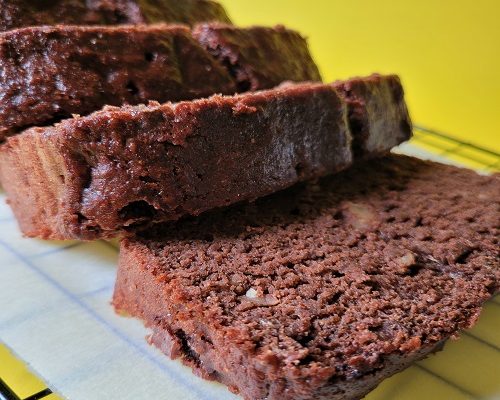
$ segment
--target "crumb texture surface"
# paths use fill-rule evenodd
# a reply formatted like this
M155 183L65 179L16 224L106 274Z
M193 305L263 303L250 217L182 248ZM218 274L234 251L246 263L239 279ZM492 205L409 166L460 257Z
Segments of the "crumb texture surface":
M500 289L499 232L499 176L480 176L471 171L395 155L361 164L333 177L301 185L255 202L156 227L136 239L124 239L114 300L115 306L143 319L153 329L152 342L172 357L180 357L203 376L223 382L249 399L266 399L358 398L375 386L380 380L440 347L445 340L458 334L458 330L469 327L477 320L483 303Z

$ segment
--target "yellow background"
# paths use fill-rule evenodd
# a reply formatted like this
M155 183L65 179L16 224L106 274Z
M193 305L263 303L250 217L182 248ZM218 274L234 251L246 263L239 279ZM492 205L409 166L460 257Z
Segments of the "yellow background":
M329 81L373 72L398 73L402 78L406 88L407 98L414 121L422 125L449 133L467 141L500 151L500 0L460 0L450 1L428 0L308 0L222 0L236 23L245 25L256 24L272 25L282 23L299 30L309 38L311 50L322 71L324 79Z

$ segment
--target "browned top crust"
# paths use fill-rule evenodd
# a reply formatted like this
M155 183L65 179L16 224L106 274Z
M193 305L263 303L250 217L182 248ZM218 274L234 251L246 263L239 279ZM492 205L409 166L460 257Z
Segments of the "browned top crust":
M217 2L209 0L76 0L0 0L0 31L5 31L20 27L30 26L66 24L79 25L107 25L153 23L161 22L172 23L183 23L191 25L201 22L217 21L229 23L230 21L223 7Z

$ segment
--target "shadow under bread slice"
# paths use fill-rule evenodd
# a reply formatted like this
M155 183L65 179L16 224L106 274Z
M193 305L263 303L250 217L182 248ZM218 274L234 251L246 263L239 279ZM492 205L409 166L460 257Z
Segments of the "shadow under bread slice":
M79 26L31 27L0 33L0 60L2 67L0 84L0 140L29 127L48 125L76 114L86 115L108 105L138 104L153 100L161 102L187 100L203 97L218 93L233 94L244 86L223 61L217 59L193 36L189 28L177 25L142 25L117 27ZM272 88L285 80L307 81L322 80L309 53L306 41L297 32L280 28L233 28L249 39L232 47L233 54L238 55L238 63L244 68L264 71L253 82L252 90ZM265 48L270 46L274 49L272 61L249 57L253 39ZM294 65L285 64L289 56L295 60ZM204 29L211 29L211 24L207 24ZM264 63L268 69L261 68Z
M334 176L302 184L252 203L234 206L151 228L121 242L120 260L113 302L117 311L141 318L152 331L150 341L172 358L179 358L202 377L222 382L247 399L289 400L296 399L359 399L384 379L430 353L440 349L447 338L458 338L459 330L470 327L477 321L483 303L500 290L499 207L500 175L480 176L472 171L402 156L392 155L361 163Z
M217 21L229 24L230 20L221 4L215 1L207 0L91 0L0 0L0 32L28 26L55 25L105 25L166 23L181 23L191 25L201 22Z
M187 102L118 107L109 107L88 116L69 119L51 127L30 129L8 139L0 149L0 170L1 180L22 231L26 236L56 239L91 239L121 235L153 222L177 219L185 215L196 215L207 210L246 200L251 200L283 189L301 181L337 172L353 164L352 144L367 138L349 130L347 105L333 85L317 83L300 83L269 90L232 96L218 96ZM383 125L390 131L391 140L386 141L386 151L410 137L411 131L401 131L402 119L410 126L408 114L402 98L388 105L387 98L394 99L392 94L377 90L381 83L387 89L386 81L400 82L394 75L375 80L368 78L384 106L396 108L398 112L370 114L366 129L374 135L382 134L376 127ZM394 120L385 121L389 115Z

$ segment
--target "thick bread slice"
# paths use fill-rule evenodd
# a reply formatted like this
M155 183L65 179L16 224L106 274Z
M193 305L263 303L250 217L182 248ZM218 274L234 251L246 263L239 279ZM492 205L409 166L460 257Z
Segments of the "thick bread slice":
M22 28L0 34L0 62L2 66L0 77L0 139L31 126L46 125L69 117L73 114L86 115L106 105L138 104L153 100L161 102L187 100L203 97L218 93L231 95L244 87L244 77L233 76L233 70L214 57L193 38L188 28L180 26L165 25L142 26L94 27L63 26ZM261 46L274 46L273 62L268 62L269 68L262 71L252 89L268 89L286 80L306 81L319 79L316 66L309 53L306 41L296 32L278 28L233 28L236 32L258 38ZM247 70L261 70L262 60L247 57L253 45L250 41L230 45L234 55L241 54L238 64ZM287 62L289 58L295 59L293 65Z
M379 90L379 85L387 86L388 81L398 83L397 77L387 76L376 80L367 77L374 92L384 94L379 99L389 108L396 108L396 112L371 113L361 131L349 130L346 104L333 85L316 83L289 84L275 89L232 96L219 96L188 102L107 108L88 116L70 119L52 127L31 129L10 138L0 149L0 173L2 181L22 230L28 236L58 239L110 237L155 221L173 220L188 214L196 215L204 211L244 200L251 200L283 189L300 181L336 172L349 166L353 161L351 142L376 141L371 135L389 136L385 151L411 136L410 130L403 133L399 130L401 120L409 128L411 124L403 100L386 104L386 93ZM370 127L380 125L398 127L389 133ZM56 205L46 209L47 197ZM379 155L381 149L377 148L373 155ZM366 95L373 101L371 92ZM389 118L395 121L380 121ZM29 185L18 183L28 181Z
M0 171L2 183L24 234L28 236L57 239L109 237L139 224L176 219L186 214L198 214L206 210L244 200L254 199L287 187L298 181L338 171L351 164L351 138L348 130L345 105L331 85L305 83L289 87L234 96L217 96L189 102L127 106L120 108L109 107L88 116L69 119L53 127L33 128L10 138L0 149ZM47 197L52 206L47 208Z
M460 329L471 327L478 318L483 303L500 289L499 209L500 176L481 176L471 171L395 155L364 163L331 177L301 185L250 204L236 206L149 229L135 238L122 240L114 301L117 310L141 318L152 331L150 341L172 358L180 358L202 377L220 381L249 400L352 400L361 398L382 380L441 347L448 338L457 338Z
M173 23L180 23L192 25L201 22L217 21L226 23L231 22L223 7L217 2L210 0L77 0L0 0L0 31L5 31L20 27L63 24L68 25L104 25L156 23L160 22Z

